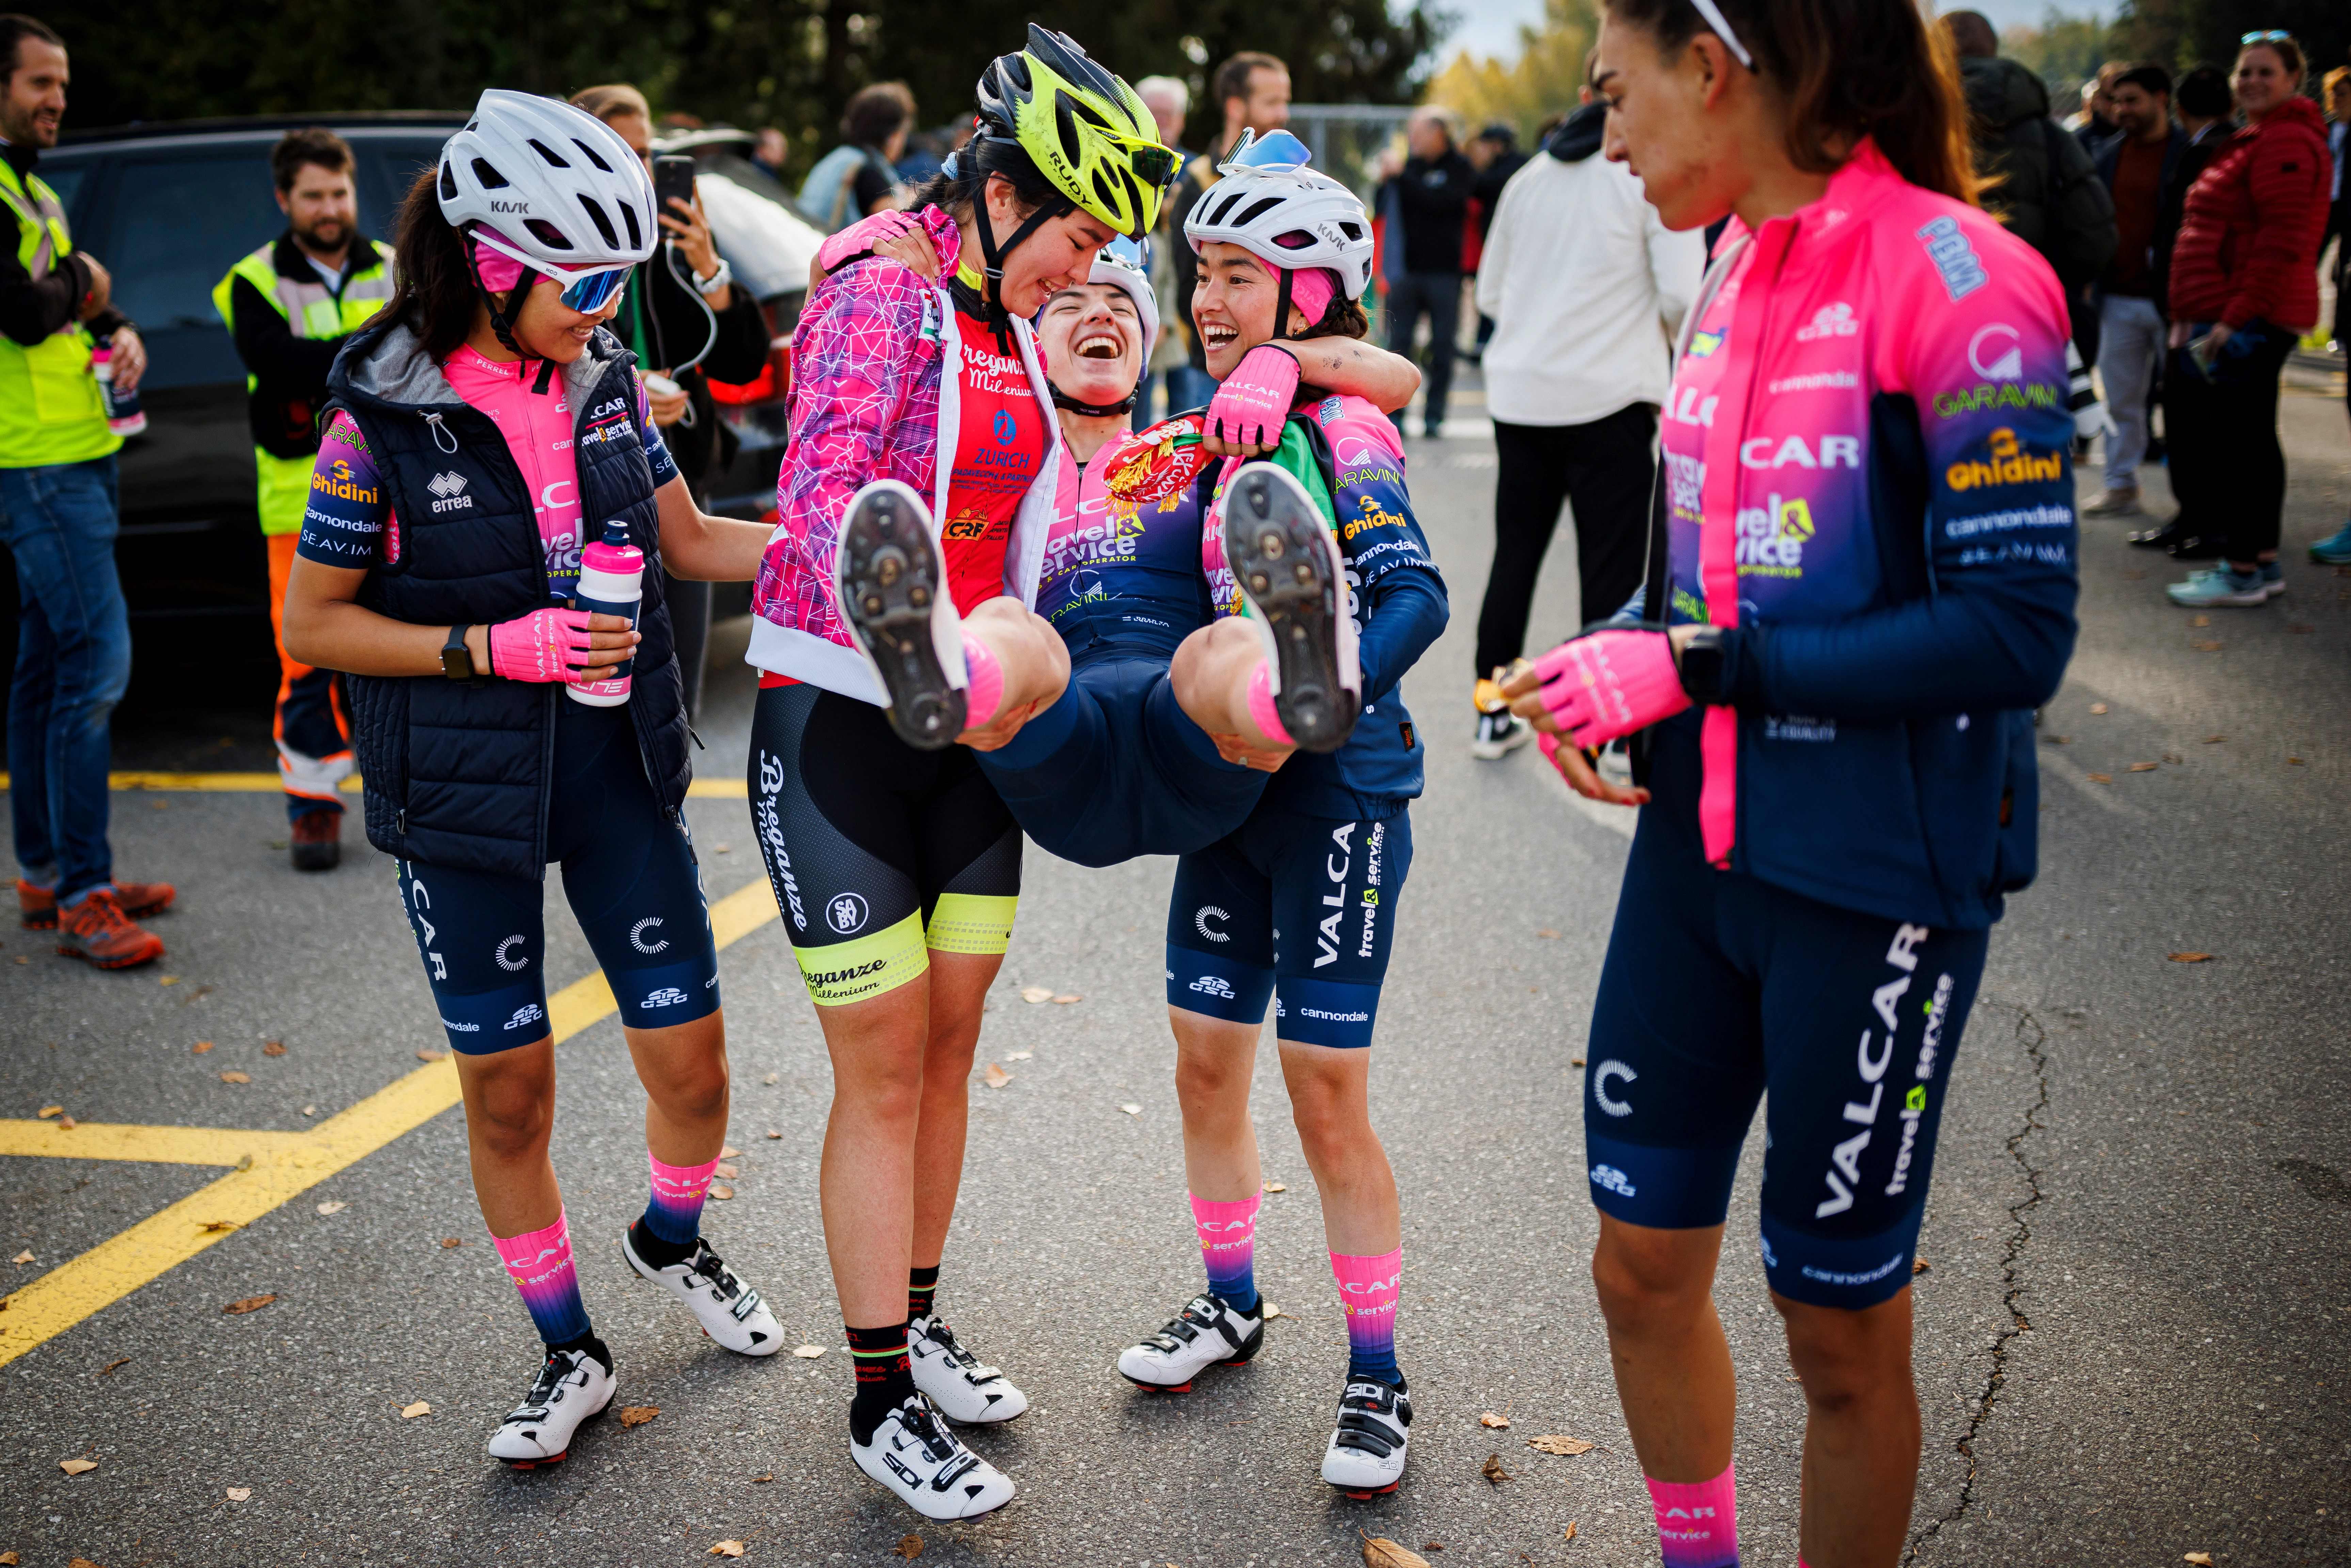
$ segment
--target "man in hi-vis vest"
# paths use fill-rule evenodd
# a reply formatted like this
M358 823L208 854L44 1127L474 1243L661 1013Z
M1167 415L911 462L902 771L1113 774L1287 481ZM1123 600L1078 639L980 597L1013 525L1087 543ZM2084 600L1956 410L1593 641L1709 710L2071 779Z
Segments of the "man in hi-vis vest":
M21 917L26 927L57 930L58 951L111 970L160 958L164 944L132 922L168 908L175 895L170 884L116 882L108 839L111 711L127 688L132 649L114 553L118 519L115 434L93 363L101 339L108 340L115 387L134 390L147 362L140 335L111 304L111 275L100 262L74 247L59 196L33 172L42 150L55 145L67 99L68 57L56 33L33 17L0 15L0 206L14 224L16 246L0 256L0 536L15 559L22 621L8 717L10 794Z
M349 145L329 130L311 128L289 131L273 149L271 162L277 203L289 220L287 233L236 262L212 294L248 372L249 413L258 475L258 518L268 549L271 612L281 666L274 731L291 823L290 854L297 870L323 871L340 863L340 783L353 771L350 727L336 675L290 658L283 640L283 599L309 494L328 373L344 340L384 306L393 287L391 253L359 233L352 157Z

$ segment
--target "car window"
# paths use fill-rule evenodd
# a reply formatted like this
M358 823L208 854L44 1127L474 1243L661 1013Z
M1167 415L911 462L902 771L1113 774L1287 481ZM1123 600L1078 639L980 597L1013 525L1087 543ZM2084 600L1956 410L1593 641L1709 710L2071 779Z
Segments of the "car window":
M148 385L158 389L214 381L243 381L243 371L209 297L213 287L236 260L282 231L284 220L275 203L266 146L231 152L125 160L111 184L110 213L96 226L107 235L106 261L114 277L114 303L141 326L152 352Z
M75 201L87 172L87 164L57 164L54 166L45 162L38 172L41 178L52 188L68 216L68 228L71 233Z
M434 167L444 135L355 138L353 143L360 167L360 192L362 225L373 236L389 244L398 207L420 172Z

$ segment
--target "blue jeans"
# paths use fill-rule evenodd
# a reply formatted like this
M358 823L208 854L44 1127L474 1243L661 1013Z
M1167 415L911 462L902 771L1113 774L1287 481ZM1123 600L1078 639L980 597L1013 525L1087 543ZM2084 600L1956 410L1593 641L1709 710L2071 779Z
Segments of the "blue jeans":
M19 865L37 873L57 867L61 900L111 881L108 831L111 712L127 687L132 656L126 611L113 554L118 528L116 459L110 456L74 464L0 470L0 537L14 554L20 591L21 635L9 707L8 755L15 848Z

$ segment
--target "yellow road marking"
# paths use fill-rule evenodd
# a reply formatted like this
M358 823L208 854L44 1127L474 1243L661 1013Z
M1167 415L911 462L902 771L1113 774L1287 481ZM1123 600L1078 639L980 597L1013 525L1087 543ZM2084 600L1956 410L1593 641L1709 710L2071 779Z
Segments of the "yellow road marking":
M214 772L119 771L109 774L110 789L197 792L280 792L283 787L278 774L267 772ZM747 799L747 781L740 779L695 779L689 788L690 798ZM340 787L342 793L358 794L364 788L360 779L354 777L344 779ZM9 775L0 770L0 791L9 789Z
M57 1121L0 1120L0 1155L232 1166L288 1150L308 1136L308 1133L85 1123L71 1129L62 1128Z
M0 1367L5 1365L407 1133L457 1103L461 1093L454 1062L446 1058L420 1068L306 1133L244 1133L226 1130L108 1126L105 1131L129 1144L137 1135L189 1134L188 1147L226 1151L232 1139L245 1142L231 1164L252 1153L253 1161L43 1275L0 1301ZM600 971L567 987L549 999L549 1025L558 1045L616 1011L616 1002ZM765 880L746 885L710 907L716 945L723 948L777 917L771 891ZM99 1130L86 1125L67 1132L48 1123L0 1122L0 1154L52 1151L19 1150L10 1143L23 1127L43 1128L64 1140ZM85 1157L139 1158L137 1155L115 1153Z

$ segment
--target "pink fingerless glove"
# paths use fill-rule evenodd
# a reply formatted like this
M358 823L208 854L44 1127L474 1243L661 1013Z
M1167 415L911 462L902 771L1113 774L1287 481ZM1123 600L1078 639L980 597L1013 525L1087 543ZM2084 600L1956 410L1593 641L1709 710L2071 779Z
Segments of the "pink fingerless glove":
M590 612L549 607L509 622L490 626L488 632L491 668L494 674L509 680L530 683L577 682L574 664L590 650Z
M1268 343L1250 350L1221 385L1208 406L1206 429L1226 442L1243 446L1262 447L1278 444L1301 381L1299 361L1287 352Z
M826 238L818 254L819 267L825 274L890 240L918 231L920 225L914 215L899 210L885 210L868 216Z
M1594 747L1676 715L1692 705L1682 686L1667 633L1654 631L1608 630L1573 639L1535 661L1543 706L1579 747Z

